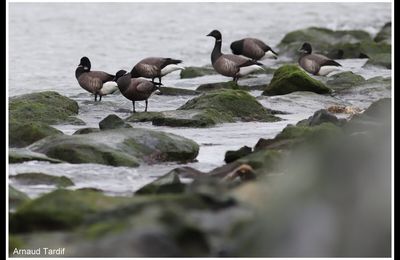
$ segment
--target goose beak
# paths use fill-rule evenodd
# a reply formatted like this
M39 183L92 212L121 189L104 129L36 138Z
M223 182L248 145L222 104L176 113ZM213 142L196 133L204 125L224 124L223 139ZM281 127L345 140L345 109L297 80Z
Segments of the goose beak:
M205 36L211 36L211 33L210 33Z

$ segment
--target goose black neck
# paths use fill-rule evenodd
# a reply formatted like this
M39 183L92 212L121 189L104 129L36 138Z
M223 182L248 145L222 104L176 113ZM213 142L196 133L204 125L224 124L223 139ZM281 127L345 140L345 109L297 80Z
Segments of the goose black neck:
M131 80L131 75L132 74L128 73L122 76L117 79L117 83L118 87L123 94L128 88L129 88Z
M215 61L222 55L221 51L222 39L216 39L213 51L212 50L211 59L212 63L214 64Z
M77 79L82 75L85 71L83 67L79 66L79 68L78 66L75 72L75 75Z

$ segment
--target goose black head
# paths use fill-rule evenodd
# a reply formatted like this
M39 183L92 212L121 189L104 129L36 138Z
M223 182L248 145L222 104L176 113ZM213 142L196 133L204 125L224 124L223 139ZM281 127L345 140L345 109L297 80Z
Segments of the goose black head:
M214 37L216 40L221 40L222 38L222 37L221 33L217 30L214 30L207 35L208 36Z
M91 67L91 63L89 59L90 58L88 58L85 56L80 59L80 63L77 65L83 67L84 71L90 71Z
M116 74L113 80L114 81L116 81L121 77L123 76L128 72L124 70L119 70Z
M312 48L310 43L306 42L304 43L303 43L302 47L297 51L299 51L303 53L310 54L312 53Z

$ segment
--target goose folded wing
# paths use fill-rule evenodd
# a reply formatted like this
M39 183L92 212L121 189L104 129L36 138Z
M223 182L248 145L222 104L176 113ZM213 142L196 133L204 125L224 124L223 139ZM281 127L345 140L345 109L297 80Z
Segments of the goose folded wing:
M92 71L90 72L89 73L90 77L97 78L101 80L103 84L104 83L108 81L112 81L113 80L115 76L102 71Z

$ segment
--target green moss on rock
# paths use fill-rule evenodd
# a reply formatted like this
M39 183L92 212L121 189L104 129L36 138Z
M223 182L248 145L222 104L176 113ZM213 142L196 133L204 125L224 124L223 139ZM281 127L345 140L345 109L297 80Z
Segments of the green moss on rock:
M361 76L350 71L345 71L347 72L343 72L330 76L327 82L325 83L332 89L337 90L346 89L361 84L365 82L365 79Z
M155 194L176 193L181 193L183 192L185 188L185 184L181 183L179 176L175 171L172 171L160 177L154 181L146 185L135 192L135 194Z
M9 127L9 147L24 147L33 143L45 137L52 135L59 135L64 133L46 124L39 122L35 122L31 121L23 122L14 120L10 120Z
M180 76L182 79L191 78L209 75L217 74L213 68L211 67L186 67L185 69L180 72Z
M275 72L273 77L270 83L267 87L263 93L263 95L271 96L274 95L282 95L290 93L297 91L310 91L315 93L322 94L330 93L332 91L321 82L311 77L305 72L296 65L284 65Z
M110 114L112 115L109 115L99 122L99 128L102 130L112 129L123 128L131 128L132 126L124 122L124 120L123 120L116 115L114 114Z
M9 151L9 163L21 163L25 161L30 161L34 160L39 161L45 161L53 163L61 163L62 161L56 159L50 158L45 155L41 153L37 153L23 148L10 148Z
M8 188L9 186L9 205L10 209L16 208L18 206L25 202L29 201L29 197L24 193L20 191L13 187L14 186L9 185Z
M62 187L66 187L74 185L74 184L70 178L63 176L56 176L40 173L22 173L15 175L9 177L23 185L38 185L42 184L49 185L54 185L60 188Z

